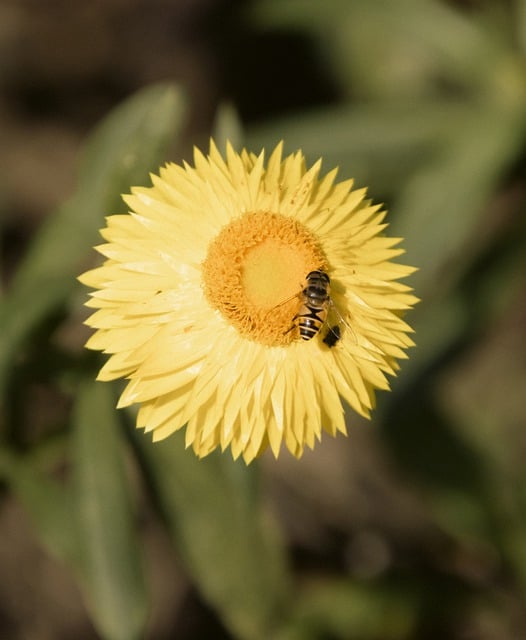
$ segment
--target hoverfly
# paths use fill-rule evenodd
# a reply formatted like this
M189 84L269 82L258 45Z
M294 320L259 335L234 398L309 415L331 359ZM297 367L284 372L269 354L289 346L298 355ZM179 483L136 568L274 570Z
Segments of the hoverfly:
M334 308L342 323L348 326L335 306L330 294L330 278L325 271L319 269L310 272L306 277L306 283L300 294L302 303L300 309L293 319L293 324L289 331L297 327L301 338L306 341L315 337L326 323L330 306ZM342 335L338 324L329 328L323 340L328 347L334 347Z
M306 284L301 293L302 299L302 304L297 314L293 319L299 329L300 337L304 340L309 340L319 333L326 320L328 312L328 308L331 300L330 295L330 279L326 272L321 270L316 270L310 272L306 277Z

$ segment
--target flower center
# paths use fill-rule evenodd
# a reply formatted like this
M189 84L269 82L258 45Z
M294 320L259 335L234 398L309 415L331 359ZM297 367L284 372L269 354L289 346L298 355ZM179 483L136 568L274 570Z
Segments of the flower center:
M298 338L297 331L291 329L294 325L294 317L301 305L301 292L307 274L312 270L326 268L326 260L313 235L302 225L292 218L268 212L246 213L225 226L209 245L207 255L202 267L204 292L210 304L215 308L245 337L270 346L285 345Z

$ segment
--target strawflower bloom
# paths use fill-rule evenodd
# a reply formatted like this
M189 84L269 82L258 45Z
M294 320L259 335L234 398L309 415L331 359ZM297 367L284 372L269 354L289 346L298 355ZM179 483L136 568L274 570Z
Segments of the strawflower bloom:
M86 346L110 355L97 378L106 381L125 377L129 381L119 400L119 408L138 403L137 426L151 432L154 440L161 440L186 425L186 444L202 457L219 447L250 462L269 445L276 457L283 443L293 455L300 458L306 445L312 448L322 431L346 433L342 399L359 414L368 417L375 402L374 389L388 389L387 375L395 374L405 349L413 344L401 315L417 301L408 286L397 281L415 270L391 260L404 252L397 246L401 239L384 236L386 212L366 198L365 189L352 190L352 181L335 182L337 170L320 177L321 160L308 169L301 151L283 158L280 143L265 162L265 154L238 153L228 144L224 160L212 141L208 157L195 149L194 166L167 164L148 188L136 187L124 199L131 213L110 216L101 234L107 242L95 248L107 258L101 266L81 275L80 281L95 289L86 305L96 309L86 323L96 329ZM301 339L301 327L307 325L313 337Z

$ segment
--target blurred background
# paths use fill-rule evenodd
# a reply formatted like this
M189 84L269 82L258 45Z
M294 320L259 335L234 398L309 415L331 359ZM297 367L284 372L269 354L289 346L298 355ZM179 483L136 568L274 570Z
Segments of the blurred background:
M89 2L0 0L0 204L2 240L2 287L0 343L0 638L8 640L259 639L298 640L515 640L526 637L526 215L526 0L93 0ZM284 139L286 152L302 148L311 163L322 155L326 171L338 164L341 178L353 177L390 210L390 234L406 237L404 262L420 267L410 281L423 302L408 317L417 341L388 395L382 392L371 423L348 414L349 438L325 439L298 461L284 452L277 462L269 454L248 468L225 453L197 462L177 435L155 446L133 430L133 415L113 409L119 388L92 382L101 360L83 349L86 292L74 278L99 260L92 251L105 215L125 211L118 195L136 184L148 184L148 174L166 160L190 159L192 144L207 148L209 135L258 151Z

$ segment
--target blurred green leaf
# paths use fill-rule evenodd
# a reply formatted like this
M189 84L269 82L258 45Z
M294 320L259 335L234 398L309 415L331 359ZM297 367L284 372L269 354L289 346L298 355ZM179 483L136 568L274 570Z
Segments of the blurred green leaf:
M68 489L52 479L38 468L33 457L17 455L5 447L0 447L0 476L6 479L10 488L28 513L37 537L53 555L70 566L76 563L80 554L77 528L71 512L70 495Z
M143 561L132 504L129 480L125 472L124 441L120 436L118 420L110 385L93 382L84 382L79 389L73 419L72 463L74 472L73 503L78 520L79 537L81 545L80 572L84 594L95 625L107 640L130 640L142 638L149 608L148 596L143 573Z
M526 509L526 497L522 488L524 484L524 478L521 478L519 486L515 488L515 494L512 509L508 509L508 513L500 513L503 516L500 522L501 528L500 532L503 540L503 554L520 587L522 597L526 596L526 519L525 515ZM510 485L507 483L500 488L504 491L498 497L502 501L494 503L497 505L510 503Z
M526 55L526 0L517 0L516 4L515 13L515 24L517 29L518 35L518 41L522 51L522 55Z
M228 454L214 453L202 460L198 459L192 451L185 450L183 435L179 433L161 442L152 443L147 435L137 434L135 438L143 457L154 495L166 519L177 549L203 595L216 610L235 637L245 640L266 640L273 637L280 626L288 603L288 577L284 562L283 550L273 524L263 511L256 484L256 464L248 467L241 461L234 462Z
M427 291L432 289L435 296L438 282L441 289L450 286L452 277L457 278L466 266L468 239L474 237L486 204L495 191L499 181L517 156L521 146L526 122L523 107L515 111L502 109L480 109L472 113L470 118L450 129L449 133L442 141L441 148L434 161L424 165L404 187L394 209L391 233L404 237L404 247L407 251L406 261L419 267L412 281L419 295L426 297Z
M156 85L140 92L113 111L96 129L87 143L80 170L78 190L71 199L44 223L20 266L0 307L0 325L2 329L2 340L0 344L0 394L4 393L5 377L26 336L46 317L66 302L67 298L77 285L75 278L85 262L90 248L98 240L97 230L102 225L104 217L122 208L120 193L129 190L132 185L146 183L149 170L155 169L162 160L168 145L182 130L184 115L184 98L178 89L169 85Z
M339 165L341 178L354 177L359 186L368 185L376 191L397 191L403 179L434 154L437 140L441 140L450 128L464 121L471 113L471 108L463 104L454 102L434 103L426 101L416 102L408 104L371 103L332 107L284 118L248 129L246 137L248 148L256 151L263 147L270 149L283 138L288 153L301 148L310 162L323 158L325 171Z
M487 84L487 74L493 60L507 47L506 38L499 38L475 15L468 16L454 8L436 0L375 0L371 1L327 0L264 0L254 5L249 17L259 26L301 29L311 34L340 79L343 92L386 98L405 95L412 97L434 93L438 78L445 77L464 86L478 88Z
M279 640L319 640L323 638L339 638L347 640L364 640L371 639L394 640L412 637L416 624L416 612L414 606L414 594L400 589L387 589L383 587L369 587L347 579L321 579L305 585L298 595L291 625L284 634L279 636Z
M403 362L400 371L392 382L393 395L391 399L396 398L397 394L403 393L422 378L430 368L436 363L456 344L465 336L466 329L469 316L463 298L457 294L435 296L432 300L425 299L421 301L414 311L409 314L409 321L415 332L413 338L416 342L416 346L409 351L409 359Z
M244 145L244 133L242 124L240 120L239 115L234 105L230 103L222 103L217 110L212 135L215 142L221 153L223 154L228 140L239 153Z

